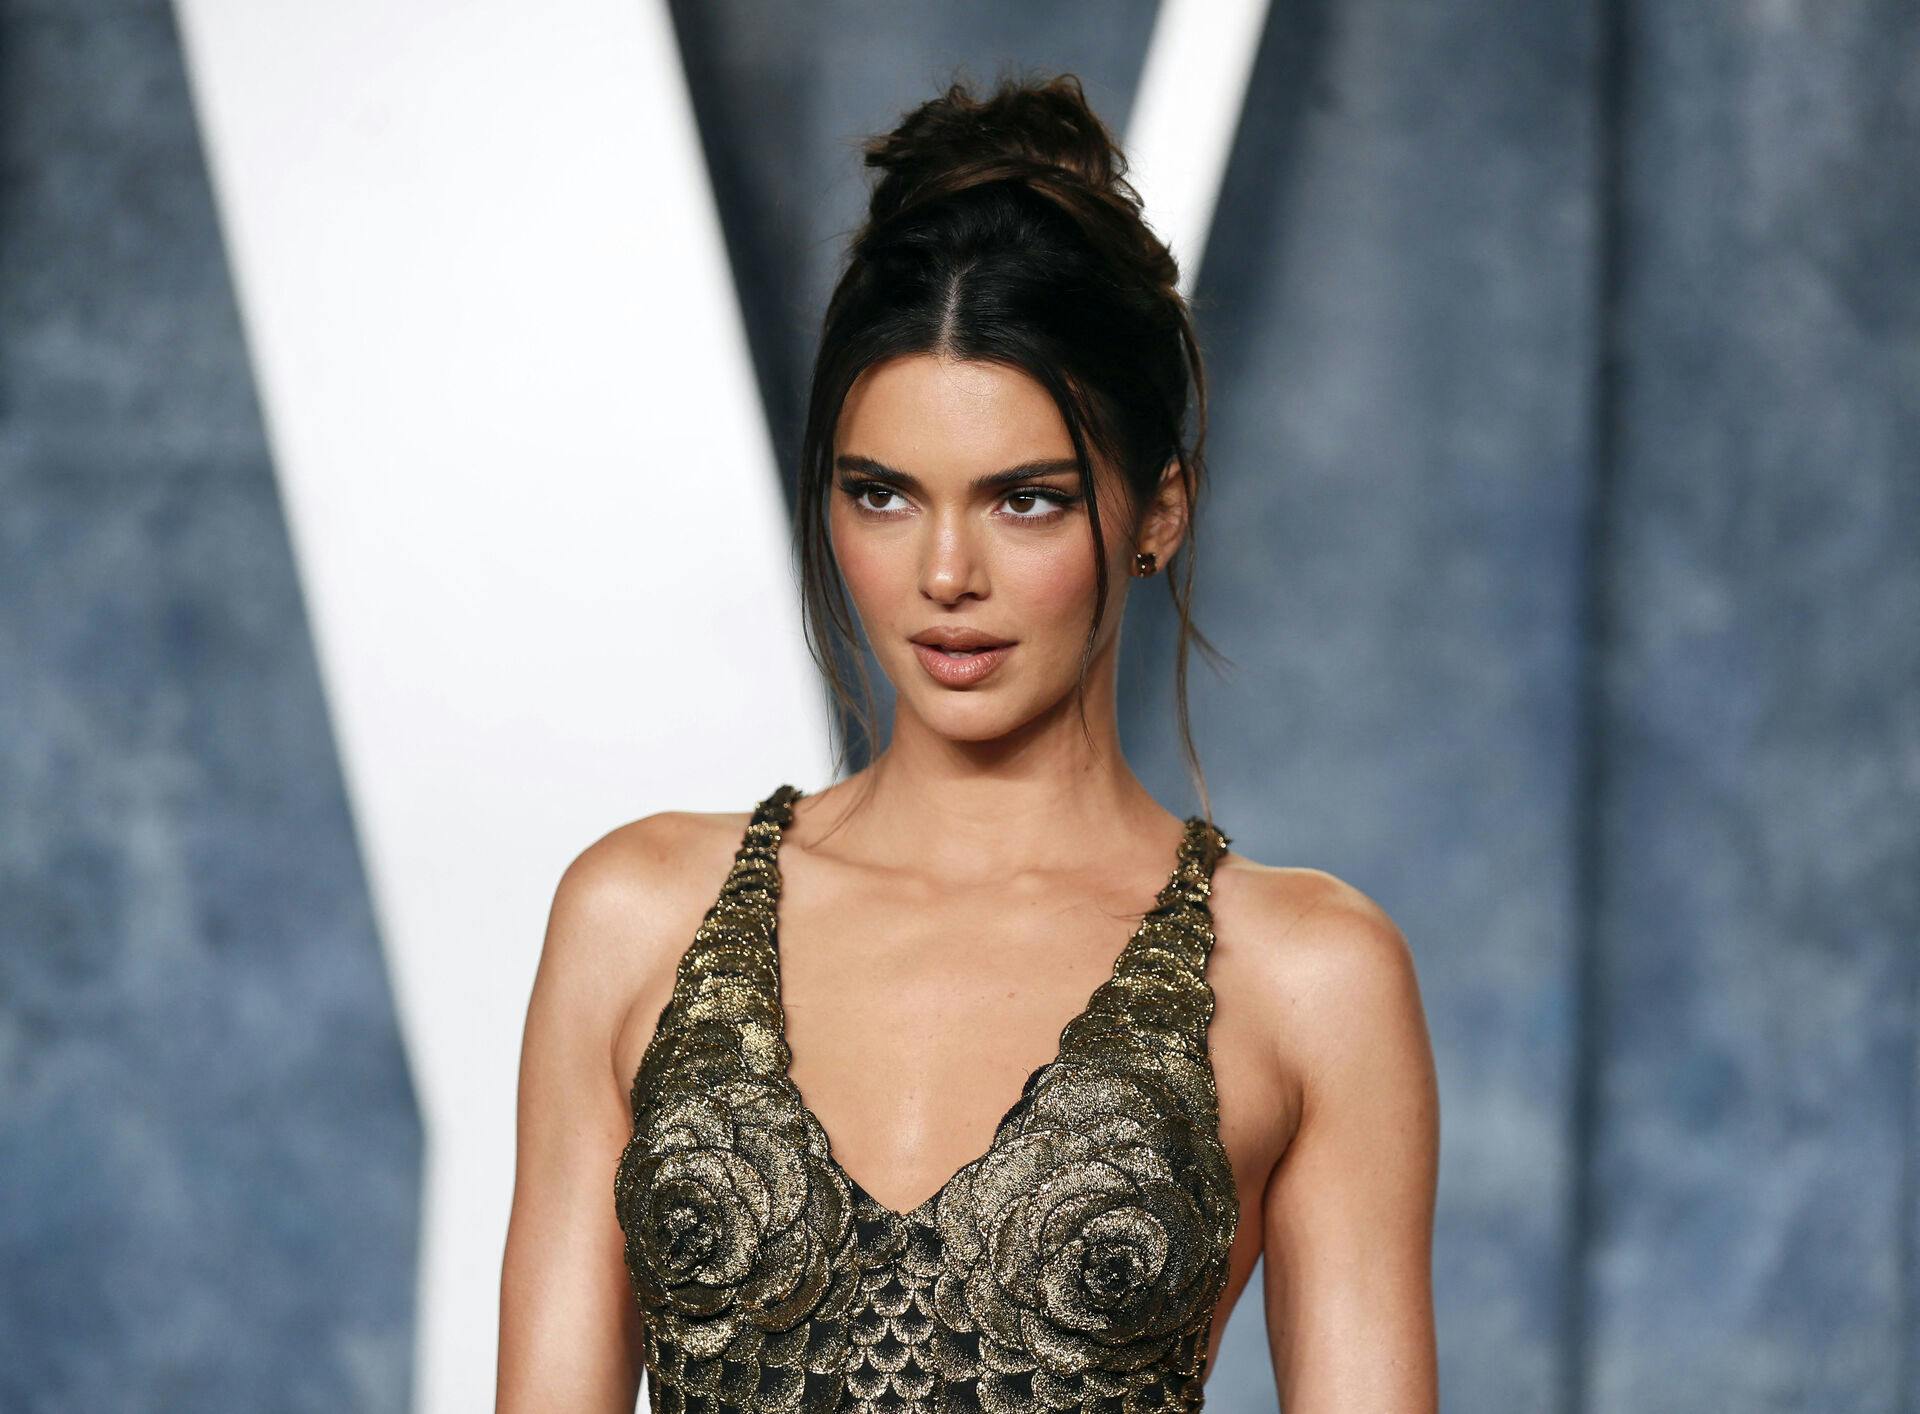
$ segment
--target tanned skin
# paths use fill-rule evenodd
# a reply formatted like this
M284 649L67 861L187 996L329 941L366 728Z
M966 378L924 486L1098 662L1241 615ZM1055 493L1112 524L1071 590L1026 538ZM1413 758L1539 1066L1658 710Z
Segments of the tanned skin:
M1047 392L1019 370L925 354L870 367L847 396L838 429L829 527L834 555L879 663L897 690L890 744L867 769L799 800L781 852L783 988L795 1083L833 1139L836 1155L881 1204L907 1211L988 1149L997 1122L1096 987L1171 869L1183 822L1151 797L1122 756L1115 703L1117 644L1136 549L1169 563L1187 525L1174 467L1146 505L1131 507L1109 467L1096 471L1111 597L1087 683L1085 735L1073 694L1095 594L1095 553L1070 436ZM1214 1328L1214 1350L1260 1256L1275 1389L1288 1414L1432 1414L1439 1402L1430 1263L1440 1135L1436 1076L1412 953L1395 921L1359 889L1317 868L1266 866L1230 849L1214 872L1211 1052L1243 1219ZM696 926L716 895L748 821L745 813L660 812L618 827L580 852L559 880L526 1020L520 1078L516 1182L502 1274L498 1414L630 1414L640 1388L643 1341L611 1195L615 1166L632 1129L628 1090ZM1015 645L993 674L969 687L946 686L920 663L911 635L944 625L975 627Z

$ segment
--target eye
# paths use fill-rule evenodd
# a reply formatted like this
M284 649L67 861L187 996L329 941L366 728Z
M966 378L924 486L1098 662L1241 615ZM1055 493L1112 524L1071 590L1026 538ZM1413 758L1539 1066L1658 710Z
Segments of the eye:
M1050 521L1064 514L1066 510L1077 498L1071 493L1044 487L1023 487L1007 494L1002 501L1014 510L1011 518L1033 521Z
M874 481L843 482L841 489L859 510L874 515L898 515L901 511L901 498L898 491L882 482Z

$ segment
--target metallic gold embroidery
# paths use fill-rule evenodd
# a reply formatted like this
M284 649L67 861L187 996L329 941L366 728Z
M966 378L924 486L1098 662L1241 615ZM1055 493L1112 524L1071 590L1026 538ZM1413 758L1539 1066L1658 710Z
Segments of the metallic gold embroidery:
M1214 1311L1225 1287L1240 1205L1219 1129L1217 1092L1206 1041L1215 1001L1204 974L1212 943L1211 872L1229 838L1198 816L1189 818L1173 872L1103 984L1062 1032L1058 1055L1031 1075L987 1150L911 1213L894 1212L870 1197L835 1161L825 1132L792 1084L777 972L778 844L800 790L785 784L757 805L729 874L685 954L631 1090L634 1130L617 1166L615 1198L632 1288L642 1316L654 1414L852 1410L864 1413L1199 1410Z

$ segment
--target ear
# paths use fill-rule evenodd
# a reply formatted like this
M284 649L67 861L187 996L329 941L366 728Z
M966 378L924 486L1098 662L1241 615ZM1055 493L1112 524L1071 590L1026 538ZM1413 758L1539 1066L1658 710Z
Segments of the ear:
M1144 507L1135 541L1135 549L1153 552L1161 568L1166 567L1186 535L1188 520L1185 491L1177 458L1170 458L1163 468L1157 487Z

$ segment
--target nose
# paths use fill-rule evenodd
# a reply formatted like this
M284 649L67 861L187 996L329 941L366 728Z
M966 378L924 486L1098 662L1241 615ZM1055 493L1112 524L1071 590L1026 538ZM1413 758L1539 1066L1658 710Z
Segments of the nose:
M987 589L985 564L968 528L958 516L935 518L922 558L920 588L923 597L943 605L952 605L967 597L985 597Z

